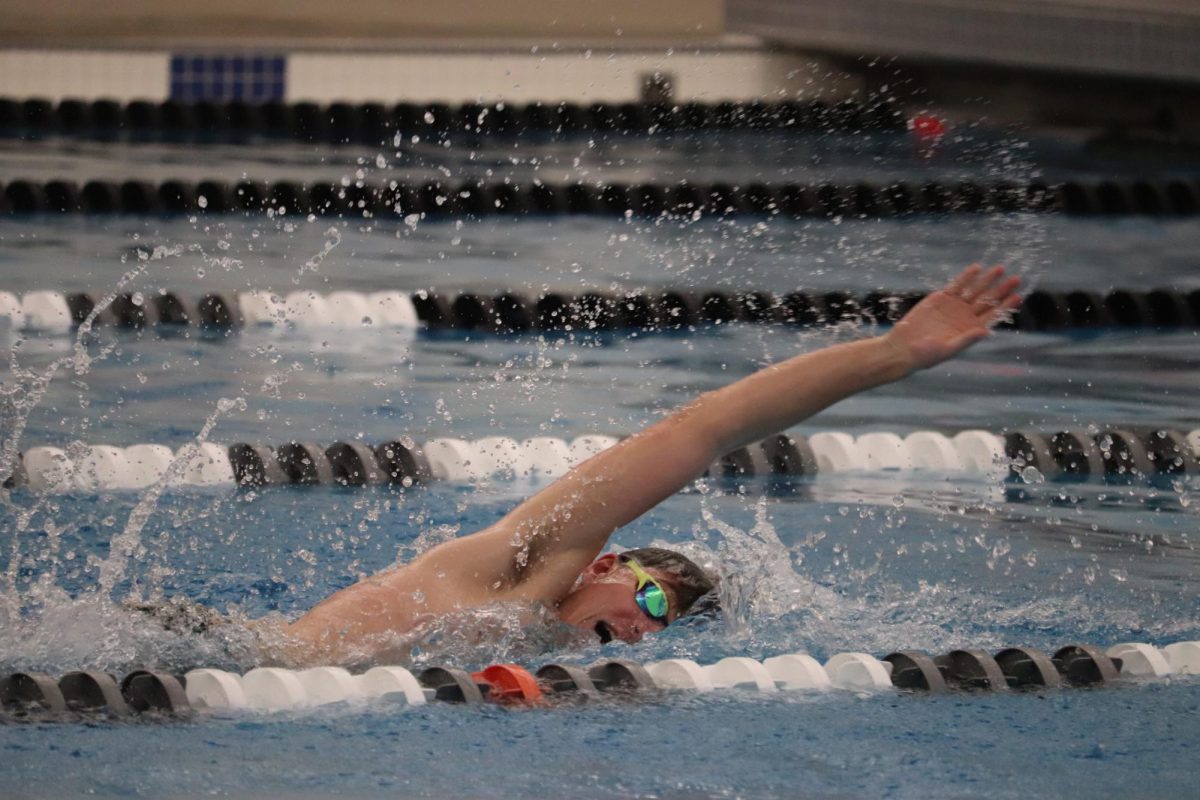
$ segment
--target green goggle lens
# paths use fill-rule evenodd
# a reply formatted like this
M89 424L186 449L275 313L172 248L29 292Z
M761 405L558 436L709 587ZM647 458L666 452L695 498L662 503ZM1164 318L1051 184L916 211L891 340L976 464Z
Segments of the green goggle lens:
M635 592L635 601L640 609L652 619L666 624L669 607L666 592L656 580L644 570L636 560L630 558L624 560L639 580Z

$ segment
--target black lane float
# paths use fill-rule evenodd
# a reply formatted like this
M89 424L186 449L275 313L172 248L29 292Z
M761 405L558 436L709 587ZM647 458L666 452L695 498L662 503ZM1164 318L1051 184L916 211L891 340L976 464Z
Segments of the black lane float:
M236 213L263 213L367 219L478 219L486 217L592 215L654 219L665 217L687 220L744 216L827 219L872 219L924 215L1062 212L1082 216L1193 216L1200 212L1200 183L1193 179L1069 182L1062 184L966 181L817 183L717 183L629 184L617 183L423 182L391 181L383 185L322 183L202 180L198 182L169 180L163 182L56 179L44 181L17 178L0 187L0 212L19 215L47 214L218 215Z
M193 328L220 333L247 327L286 325L303 330L413 328L490 335L649 332L675 332L733 324L761 324L803 327L894 323L926 295L922 292L875 290L859 294L842 291L797 290L778 293L764 290L672 289L614 292L593 290L528 293L511 290L467 290L450 296L429 288L407 293L391 290L372 292L338 291L326 293L298 290L284 296L261 290L219 291L199 295L167 290L147 294L123 292L95 314L99 293L38 290L20 296L0 290L0 318L8 317L11 327L35 331L65 331L90 319L92 328L111 327L129 330L177 330ZM1000 328L1047 333L1077 330L1194 330L1200 328L1200 290L1116 288L1106 292L1035 289Z
M587 134L646 135L696 131L762 131L821 132L904 131L908 125L900 109L883 101L865 104L849 99L832 104L821 101L685 103L681 104L539 102L527 103L395 103L283 103L131 101L64 99L56 103L46 99L0 99L0 137L39 138L54 136L137 142L152 141L247 142L265 139L337 144L394 145L396 138L439 141L473 141L481 138L556 137Z

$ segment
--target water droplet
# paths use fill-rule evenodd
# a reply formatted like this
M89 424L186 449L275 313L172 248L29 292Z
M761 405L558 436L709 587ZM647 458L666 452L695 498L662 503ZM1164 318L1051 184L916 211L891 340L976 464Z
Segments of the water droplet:
M1031 465L1021 470L1020 474L1024 482L1028 484L1040 484L1045 482L1045 479L1041 472L1035 467Z

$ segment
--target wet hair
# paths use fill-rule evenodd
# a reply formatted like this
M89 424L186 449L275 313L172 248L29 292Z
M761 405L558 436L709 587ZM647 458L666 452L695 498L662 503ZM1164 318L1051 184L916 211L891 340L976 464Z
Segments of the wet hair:
M646 547L620 552L620 559L634 559L644 568L653 569L664 576L672 589L677 607L677 616L681 617L690 612L699 599L705 598L707 602L706 610L715 603L717 580L694 562L680 553L668 549L653 547Z

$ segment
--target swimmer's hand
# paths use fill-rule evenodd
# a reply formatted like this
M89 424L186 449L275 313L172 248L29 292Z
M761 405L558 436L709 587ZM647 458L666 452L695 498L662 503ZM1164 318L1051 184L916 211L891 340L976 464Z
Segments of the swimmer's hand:
M925 297L885 335L886 340L901 354L910 372L931 367L954 356L974 343L988 336L992 327L1007 313L1020 305L1021 297L1016 291L1020 283L1020 277L1006 275L1004 268L998 265L986 271L978 263L966 269L944 288Z

